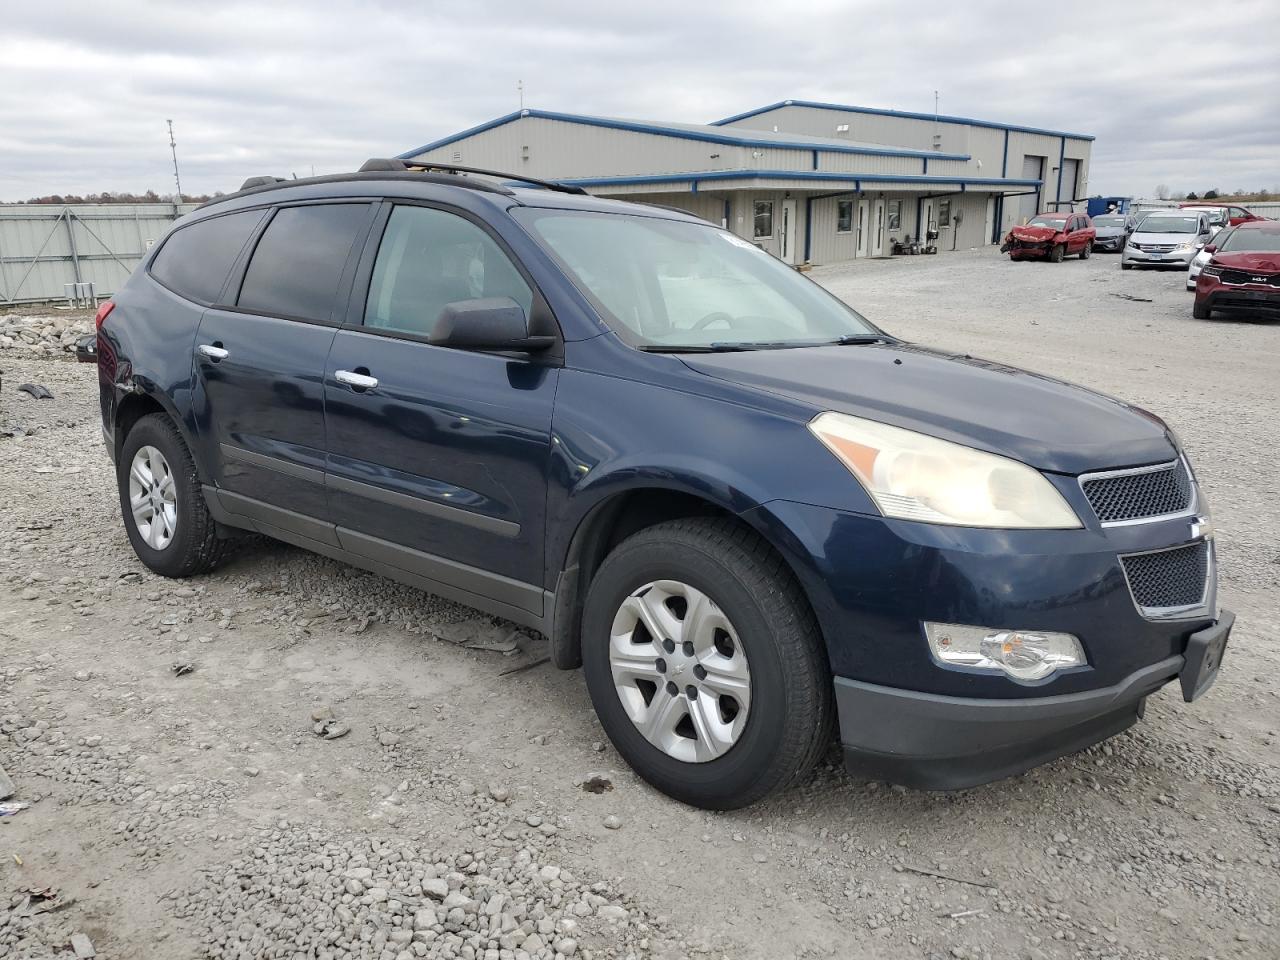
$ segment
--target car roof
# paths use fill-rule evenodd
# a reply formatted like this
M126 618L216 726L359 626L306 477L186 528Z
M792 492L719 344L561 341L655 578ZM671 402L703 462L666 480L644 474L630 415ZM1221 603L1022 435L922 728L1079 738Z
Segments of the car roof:
M496 177L482 177L423 171L376 171L330 175L292 180L260 183L204 203L194 213L197 218L239 209L304 200L354 198L452 201L470 210L483 205L504 210L517 206L634 214L706 224L706 219L676 209L522 185Z

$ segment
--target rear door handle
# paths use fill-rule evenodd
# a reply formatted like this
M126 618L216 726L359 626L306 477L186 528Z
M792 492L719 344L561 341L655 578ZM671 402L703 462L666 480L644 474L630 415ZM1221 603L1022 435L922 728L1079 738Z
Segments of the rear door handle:
M216 362L225 359L229 357L229 351L219 345L211 344L203 344L198 346L198 352L202 355Z
M338 369L335 373L335 379L339 382L347 385L358 391L370 390L376 388L379 382L375 377L357 372Z

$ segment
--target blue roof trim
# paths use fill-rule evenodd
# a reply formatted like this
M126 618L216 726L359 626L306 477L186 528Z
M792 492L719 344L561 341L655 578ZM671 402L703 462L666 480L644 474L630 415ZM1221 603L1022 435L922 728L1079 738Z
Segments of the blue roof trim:
M796 106L916 120L934 121L1049 136L1071 139L1093 141L1095 136L1068 132L943 115L921 113L802 100L785 100L711 122L711 126L722 126L788 106Z
M742 169L630 176L583 178L561 178L558 182L583 187L618 185L631 185L749 179L778 179L882 183L952 184L984 186L1039 186L1044 181L1037 179L968 177L969 176L868 174L799 170L774 170Z
M724 133L705 132L634 121L619 120L532 109L527 109L506 115L400 154L398 159L409 159L525 117L545 119L696 141L761 148L791 149L873 156L902 157L928 157L945 160L964 161L971 159L971 155L909 149L877 148L848 145L793 141L759 139Z

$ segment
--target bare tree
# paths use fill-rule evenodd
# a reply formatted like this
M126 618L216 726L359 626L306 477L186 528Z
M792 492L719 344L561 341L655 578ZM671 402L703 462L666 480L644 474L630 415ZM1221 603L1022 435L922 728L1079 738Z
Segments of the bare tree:
M1156 186L1156 195L1158 199L1163 200L1169 199L1170 193L1170 188L1164 184L1160 184Z

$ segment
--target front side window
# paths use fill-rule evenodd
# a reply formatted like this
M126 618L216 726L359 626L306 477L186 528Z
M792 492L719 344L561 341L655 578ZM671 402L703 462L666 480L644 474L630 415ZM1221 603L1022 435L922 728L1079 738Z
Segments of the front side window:
M242 283L237 304L247 310L272 316L325 322L332 318L342 273L355 241L369 214L368 203L306 205L279 209L259 240Z
M842 337L876 335L876 328L842 302L776 258L736 235L709 225L624 214L595 213L527 208L513 209L513 215L553 257L604 318L625 340L650 349L801 346L834 342Z
M399 206L393 210L379 246L365 309L365 326L428 337L446 304L481 298L511 298L530 316L533 299L532 289L490 235L469 220L455 214L429 207Z
M259 209L206 219L178 229L167 238L149 268L152 276L166 287L183 297L210 305L217 300L235 260L264 215L264 211Z
M845 233L852 232L853 208L853 200L839 200L837 206L837 233Z
M754 204L753 233L754 239L766 239L773 237L773 203L769 201L757 201Z

